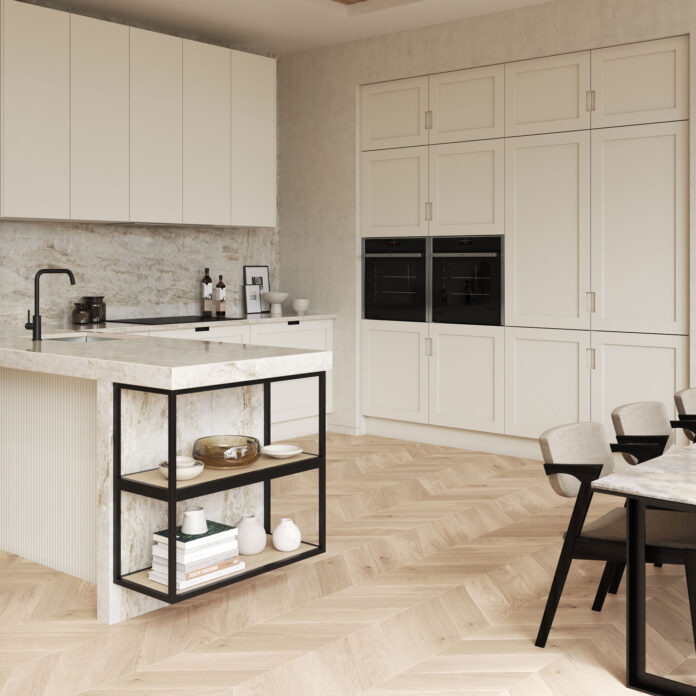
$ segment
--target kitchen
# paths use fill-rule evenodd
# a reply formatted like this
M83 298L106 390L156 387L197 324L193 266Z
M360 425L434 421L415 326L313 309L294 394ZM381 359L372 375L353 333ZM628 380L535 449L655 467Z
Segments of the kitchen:
M641 0L463 3L306 0L244 4L208 0L191 16L182 3L75 0L45 5L6 0L3 4L0 235L2 242L2 532L0 578L12 592L5 693L149 691L311 693L309 675L321 671L322 692L599 693L625 692L625 581L600 613L588 611L602 568L583 558L571 570L547 648L533 647L571 509L547 484L538 438L562 423L601 422L614 441L613 410L630 402L660 402L678 420L673 395L691 384L690 293L691 106L693 6L686 0ZM149 595L123 583L126 574L155 564L151 535L182 520L184 504L199 504L226 526L253 514L268 533L290 517L320 553L180 599L169 584ZM190 498L156 469L192 455L196 439L215 433L251 436L263 444L292 443L311 455L304 470L294 459L257 464L225 479L204 470ZM694 684L687 665L693 650L684 568L647 566L649 638L663 649L649 669ZM42 648L40 623L55 584L71 589L55 612L81 617L80 638L68 620L63 647ZM226 320L209 322L201 292L206 267L213 286L224 279ZM107 321L73 325L71 312L87 297L104 297ZM143 649L139 657L118 648L111 672L103 664L115 631ZM280 317L260 306L266 291L287 293ZM42 268L70 270L75 278L42 276L37 310L33 275ZM593 519L618 503L598 493L589 512ZM85 650L93 667L78 675L74 662ZM41 343L23 326L42 316ZM161 399L180 401L173 426ZM114 443L117 390L123 439ZM132 498L153 494L144 511L134 512ZM576 669L586 676L590 691L577 690ZM28 577L43 577L26 599ZM178 616L188 628L171 635ZM281 553L268 538L264 554ZM112 514L121 495L121 522ZM410 597L397 589L413 582Z

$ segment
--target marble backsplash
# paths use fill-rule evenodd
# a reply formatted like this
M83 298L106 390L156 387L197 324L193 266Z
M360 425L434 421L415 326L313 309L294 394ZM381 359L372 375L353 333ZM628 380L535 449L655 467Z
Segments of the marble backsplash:
M161 226L35 221L1 221L0 229L0 325L24 325L28 308L33 308L33 280L36 270L46 267L66 267L73 271L77 284L71 287L66 277L43 277L41 283L41 313L44 325L69 320L73 303L85 295L104 295L107 306L107 318L115 319L142 316L193 314L200 312L199 286L205 266L209 267L215 283L219 274L223 274L227 289L227 311L229 315L238 315L244 312L242 281L244 265L269 265L271 288L278 278L278 255L277 230L270 228L240 228Z

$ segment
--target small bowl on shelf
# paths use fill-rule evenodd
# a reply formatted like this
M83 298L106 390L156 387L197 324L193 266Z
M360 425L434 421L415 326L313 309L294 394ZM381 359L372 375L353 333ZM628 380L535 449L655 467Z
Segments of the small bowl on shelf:
M180 466L177 461L176 474L176 481L182 481L194 479L202 473L204 469L204 464L200 461L195 461L193 465L189 466ZM169 469L167 461L159 465L159 471L165 479L169 479Z
M261 297L271 304L270 311L271 315L278 316L282 316L282 304L288 297L288 292L264 292Z
M194 458L203 462L206 467L213 469L226 469L246 467L254 463L260 455L260 444L258 439L249 436L233 435L217 435L200 438L194 443L193 452Z
M279 459L289 458L303 453L302 448L294 444L278 444L274 445L269 445L262 447L261 453Z

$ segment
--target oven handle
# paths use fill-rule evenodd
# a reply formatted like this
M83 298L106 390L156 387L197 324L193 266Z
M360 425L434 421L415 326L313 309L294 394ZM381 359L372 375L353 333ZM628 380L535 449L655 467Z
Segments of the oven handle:
M500 253L496 252L454 252L450 253L433 253L431 257L436 258L472 258L470 257L487 258L498 257Z
M364 258L423 258L424 255L421 253L368 253L364 254Z

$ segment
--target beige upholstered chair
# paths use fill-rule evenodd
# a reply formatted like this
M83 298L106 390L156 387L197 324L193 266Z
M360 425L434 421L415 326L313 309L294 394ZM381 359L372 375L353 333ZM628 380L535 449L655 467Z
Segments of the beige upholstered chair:
M639 454L640 447L634 452L623 451L622 455L627 462L633 465L662 454L675 444L674 432L665 406L662 402L651 401L626 404L613 409L611 416L619 444L625 443L627 438L632 439L637 446L642 444L644 452Z
M618 507L586 525L586 517L593 494L591 486L592 481L613 471L614 463L608 437L603 425L596 423L577 423L549 429L540 436L540 444L545 463L544 467L554 489L559 495L576 498L536 641L537 646L544 648L573 558L606 562L592 609L600 611L607 593L617 591L626 562L626 507ZM692 619L696 627L696 513L677 512L668 510L648 509L646 513L646 562L685 565Z
M680 419L684 417L689 416L686 420L696 421L696 388L689 388L677 392L674 397L677 409ZM687 438L692 442L696 441L696 432L686 427L684 431ZM691 426L695 425L692 421Z

